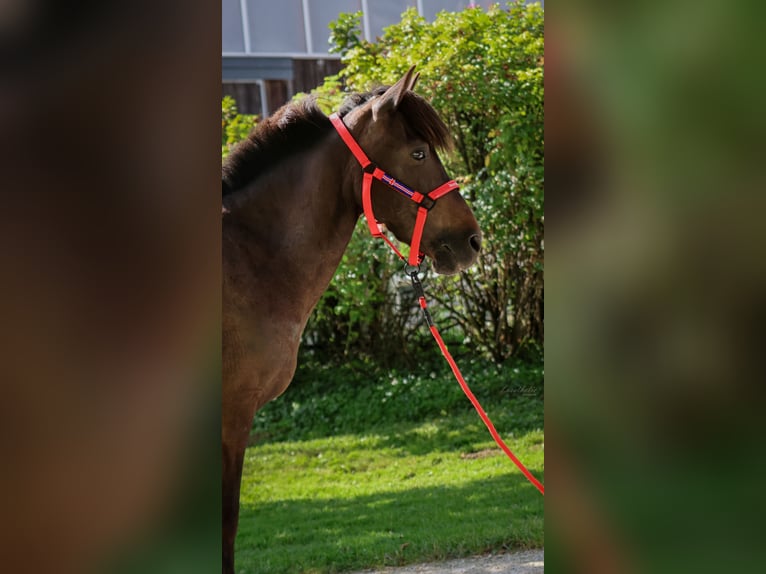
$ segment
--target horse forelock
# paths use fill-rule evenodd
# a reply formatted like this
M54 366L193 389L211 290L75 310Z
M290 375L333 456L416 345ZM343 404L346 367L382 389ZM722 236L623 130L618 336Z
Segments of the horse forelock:
M397 110L402 116L407 130L430 144L436 149L451 150L454 144L448 128L428 101L412 91L408 91L400 103ZM380 86L368 92L352 94L348 96L339 110L341 118L354 109L385 93L389 86Z
M428 101L412 91L408 91L400 103L397 109L404 116L406 127L422 139L432 145L435 149L450 150L453 146L453 141L448 128Z

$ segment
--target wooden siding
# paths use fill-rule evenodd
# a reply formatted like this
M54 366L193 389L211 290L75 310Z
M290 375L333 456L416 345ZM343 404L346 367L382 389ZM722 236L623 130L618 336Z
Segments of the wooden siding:
M253 59L253 66L248 70L243 62L238 59L235 66L227 66L227 59L223 58L225 72L222 84L222 95L230 95L236 100L240 113L264 115L261 88L254 80L263 80L266 94L266 108L269 115L291 99L294 94L300 92L309 92L314 88L322 84L326 76L338 73L342 66L338 59L290 59L291 71L289 80L284 78L285 73L282 69L278 78L270 77L269 66L263 64L265 59Z

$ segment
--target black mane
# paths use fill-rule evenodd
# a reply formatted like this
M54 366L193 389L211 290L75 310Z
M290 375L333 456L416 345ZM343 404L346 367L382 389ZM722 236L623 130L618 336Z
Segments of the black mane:
M276 165L280 160L293 154L311 148L334 129L328 118L319 108L315 96L309 96L297 102L292 102L282 107L273 115L258 124L248 137L233 148L222 167L222 196L231 194ZM451 139L447 128L427 101L413 92L407 92L397 110L403 114L409 130L438 149L450 149ZM388 87L382 86L368 92L349 95L339 109L339 115L343 117L352 110L385 92Z

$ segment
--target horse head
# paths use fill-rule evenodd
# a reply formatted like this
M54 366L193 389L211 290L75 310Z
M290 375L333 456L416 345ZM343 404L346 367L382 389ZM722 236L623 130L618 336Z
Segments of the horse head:
M447 127L427 101L412 91L419 75L414 73L414 66L392 87L377 90L365 103L351 110L344 119L360 146L377 166L407 186L424 195L450 181L437 153L437 149L449 149L451 141ZM481 233L476 218L456 188L437 200L428 214L420 243L420 250L432 259L434 270L441 274L455 274L472 265L477 259L481 243ZM388 228L399 240L411 245L418 205L377 180L372 185L372 205L377 220Z

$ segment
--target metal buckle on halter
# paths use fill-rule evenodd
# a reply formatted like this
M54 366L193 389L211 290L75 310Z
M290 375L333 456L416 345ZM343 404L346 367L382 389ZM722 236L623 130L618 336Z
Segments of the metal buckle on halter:
M418 203L419 207L423 207L426 211L430 211L435 205L436 201L427 195L424 195ZM426 199L430 203L426 204Z
M377 164L373 163L375 162L371 162L361 169L366 173L373 174L378 168Z
M410 263L404 263L404 272L407 276L412 278L413 274L416 281L418 278L418 274L422 272L421 267L421 263L416 266L408 264Z

